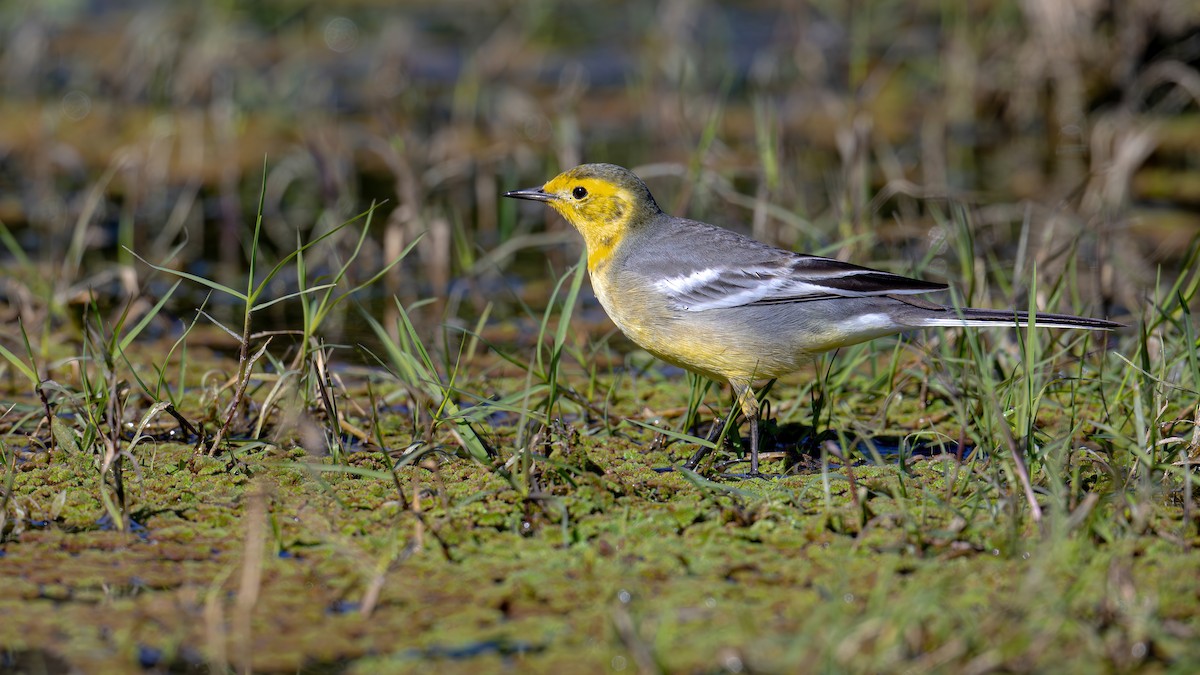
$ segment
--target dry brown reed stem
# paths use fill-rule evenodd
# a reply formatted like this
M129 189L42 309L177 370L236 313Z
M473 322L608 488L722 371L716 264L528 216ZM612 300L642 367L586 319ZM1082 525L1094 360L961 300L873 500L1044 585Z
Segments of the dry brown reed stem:
M238 670L243 673L252 673L253 653L252 615L261 591L269 498L269 493L263 485L257 485L246 496L245 532L241 574L232 620L235 655Z
M247 333L240 341L239 366L239 374L235 393L226 410L225 418L222 425L212 440L208 454L211 456L216 454L229 431L245 396L245 392L251 379L254 365L265 353L270 342L269 337L254 355L248 355L250 337ZM202 438L197 447L204 442ZM247 321L247 330L250 325Z

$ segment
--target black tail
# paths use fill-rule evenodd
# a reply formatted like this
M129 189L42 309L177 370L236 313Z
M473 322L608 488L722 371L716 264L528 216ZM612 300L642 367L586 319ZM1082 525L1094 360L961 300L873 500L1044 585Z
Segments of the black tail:
M943 307L939 310L930 310L922 314L918 319L919 325L928 327L939 326L1025 326L1030 323L1029 312L1013 310L1006 311L969 308ZM1038 312L1034 317L1033 323L1038 327L1096 330L1111 330L1125 326L1116 322L1064 314L1042 313Z

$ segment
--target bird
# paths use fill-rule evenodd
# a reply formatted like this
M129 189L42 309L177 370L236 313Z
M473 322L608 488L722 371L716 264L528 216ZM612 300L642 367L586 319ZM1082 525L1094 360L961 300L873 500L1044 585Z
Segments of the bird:
M750 425L750 476L759 476L759 402L753 384L798 371L817 354L909 330L929 327L1026 326L1032 321L1026 311L968 308L936 304L915 296L947 290L948 286L819 256L785 250L709 223L668 215L658 205L645 183L633 171L614 164L589 163L567 170L539 187L504 192L505 197L546 203L581 234L585 244L587 269L594 293L611 320L629 339L657 358L731 387L735 401ZM1123 325L1112 321L1062 314L1036 313L1037 327L1100 330L1113 330Z

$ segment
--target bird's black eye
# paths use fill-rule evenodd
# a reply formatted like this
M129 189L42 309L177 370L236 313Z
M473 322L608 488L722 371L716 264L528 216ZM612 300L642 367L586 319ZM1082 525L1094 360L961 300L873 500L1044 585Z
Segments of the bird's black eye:
M580 186L576 186L572 191L572 195L575 199L580 200L587 196L588 192L584 187Z

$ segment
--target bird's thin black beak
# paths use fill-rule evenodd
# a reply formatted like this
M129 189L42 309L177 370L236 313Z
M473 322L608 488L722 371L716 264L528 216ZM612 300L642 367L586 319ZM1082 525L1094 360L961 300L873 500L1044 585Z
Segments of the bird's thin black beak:
M556 195L546 192L540 187L510 191L505 193L502 196L513 198L544 202L548 202L557 199Z

